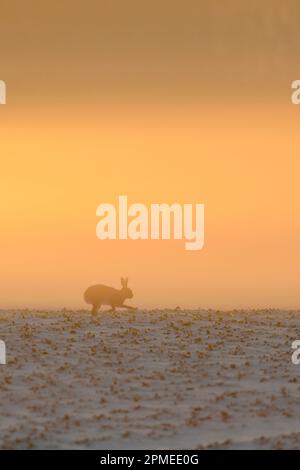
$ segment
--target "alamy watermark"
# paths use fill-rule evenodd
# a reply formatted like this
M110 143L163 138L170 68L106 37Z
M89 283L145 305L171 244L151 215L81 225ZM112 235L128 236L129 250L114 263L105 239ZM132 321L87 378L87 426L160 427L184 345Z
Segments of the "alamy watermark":
M2 80L0 80L0 105L5 105L6 103L6 85L4 81Z
M294 80L292 83L291 88L294 90L291 96L291 100L294 105L299 105L300 103L300 80Z
M0 365L5 365L6 363L6 345L4 341L0 340Z
M170 205L164 203L160 204L151 204L149 208L144 204L140 203L136 203L128 205L127 195L120 195L118 207L109 203L100 204L97 208L96 215L101 220L97 223L96 230L96 235L100 240L104 240L108 239L113 240L125 240L129 239L134 240L168 240L172 239L177 240L185 240L185 250L201 250L204 245L204 204L183 204L174 203Z
M299 365L300 363L300 340L294 340L291 346L294 351L292 354L291 359L292 363L295 365Z

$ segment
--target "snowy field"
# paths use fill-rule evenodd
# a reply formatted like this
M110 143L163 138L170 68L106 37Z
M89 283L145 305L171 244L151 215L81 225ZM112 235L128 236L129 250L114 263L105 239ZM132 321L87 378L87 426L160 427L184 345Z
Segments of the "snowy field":
M113 313L102 311L94 318L88 311L1 311L0 313L0 339L5 341L7 350L7 365L0 365L0 448L5 449L116 449L141 449L264 448L300 448L300 366L293 365L291 343L300 337L300 311L261 310L253 311L156 310L120 311Z

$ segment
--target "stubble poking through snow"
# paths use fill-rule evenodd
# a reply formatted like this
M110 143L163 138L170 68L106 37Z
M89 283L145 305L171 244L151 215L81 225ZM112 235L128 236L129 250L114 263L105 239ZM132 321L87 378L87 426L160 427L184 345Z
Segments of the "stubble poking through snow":
M131 312L123 311L115 313L101 312L94 318L87 312L45 312L23 311L0 312L1 339L5 340L7 349L7 365L0 366L0 415L1 448L95 448L99 449L128 448L300 448L300 368L291 363L291 343L300 336L300 311L288 312L270 310L233 312L152 310Z

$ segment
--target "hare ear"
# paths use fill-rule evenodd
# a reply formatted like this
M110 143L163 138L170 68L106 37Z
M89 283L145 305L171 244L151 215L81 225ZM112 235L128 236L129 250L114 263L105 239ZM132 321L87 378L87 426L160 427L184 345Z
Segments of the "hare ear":
M125 286L125 280L122 276L121 278L121 284L124 288Z
M128 284L128 277L124 279L125 283L126 288Z

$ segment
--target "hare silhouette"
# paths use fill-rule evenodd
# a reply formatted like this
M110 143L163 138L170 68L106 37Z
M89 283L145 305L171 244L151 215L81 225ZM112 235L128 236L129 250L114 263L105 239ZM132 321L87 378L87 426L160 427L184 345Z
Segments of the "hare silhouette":
M115 289L115 288L100 284L91 286L86 290L84 294L84 298L85 302L92 305L92 314L96 314L102 305L109 305L114 312L117 307L122 307L134 310L137 308L124 304L124 300L133 298L133 292L128 286L128 278L121 277L121 281L122 289Z

